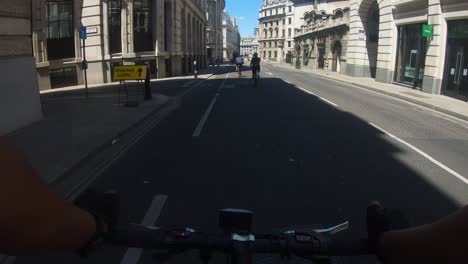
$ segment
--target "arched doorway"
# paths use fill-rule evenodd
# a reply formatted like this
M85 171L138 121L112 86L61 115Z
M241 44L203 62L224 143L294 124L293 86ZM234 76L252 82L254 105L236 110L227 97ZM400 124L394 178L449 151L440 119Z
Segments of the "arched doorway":
M331 49L332 55L332 71L335 72L341 72L341 66L340 62L341 60L342 46L341 41L337 40L336 40L332 46L332 51Z
M368 69L366 70L370 77L375 78L376 74L377 64L378 49L379 31L379 8L378 4L376 0L364 0L361 4L359 11L360 17L363 24L365 34L366 46L366 58L368 62Z

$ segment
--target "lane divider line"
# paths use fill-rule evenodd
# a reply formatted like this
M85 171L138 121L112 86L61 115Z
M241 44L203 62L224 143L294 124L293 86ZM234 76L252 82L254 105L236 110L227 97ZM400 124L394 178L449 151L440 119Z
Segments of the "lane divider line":
M143 219L141 223L143 225L149 226L153 226L159 217L167 199L167 195L157 195L153 197L152 202ZM142 252L142 248L128 248L123 258L122 259L121 264L137 264L141 258Z
M372 123L368 123L375 128L388 136L393 139L406 146L419 154L436 165L450 174L454 176L464 183L468 185L468 179L467 179L455 171L445 165L421 150L407 142L401 139L380 127Z
M204 126L213 109L219 95L219 92L222 90L229 75L229 73L227 73L225 78L222 83L215 95L211 101L208 107L198 124L192 136L193 137L198 137L200 136Z
M319 96L319 99L335 107L338 107L338 105L324 98Z
M335 107L339 107L338 106L336 103L332 102L331 101L324 98L304 88L296 86L296 88L297 88L305 92L306 93L316 96L321 100Z

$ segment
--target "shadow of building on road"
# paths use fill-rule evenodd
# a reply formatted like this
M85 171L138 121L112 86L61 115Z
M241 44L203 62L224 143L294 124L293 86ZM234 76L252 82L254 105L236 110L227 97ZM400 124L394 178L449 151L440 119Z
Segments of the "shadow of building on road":
M192 133L210 101L223 80L219 79L206 80L203 85L186 96L181 107L149 133L124 156L104 173L95 184L96 188L118 190L122 196L122 220L139 222L154 194L163 193L170 197L157 224L173 226L189 226L208 231L215 231L217 226L217 209L229 207L243 208L255 211L254 226L262 229L315 224L331 225L350 220L350 231L339 235L349 237L365 237L365 208L371 200L380 200L384 205L403 209L414 224L423 224L441 217L458 208L462 202L466 202L465 188L453 177L418 154L394 141L356 115L332 106L313 95L304 92L278 78L261 78L259 93L248 78L227 78L200 137L192 138ZM100 253L86 261L82 262L68 256L53 257L51 262L65 261L69 263L100 263L104 260L119 261L123 253L120 249ZM181 256L168 263L188 263L187 256ZM144 255L141 263L150 263L150 253ZM26 263L36 258L26 258L17 263Z

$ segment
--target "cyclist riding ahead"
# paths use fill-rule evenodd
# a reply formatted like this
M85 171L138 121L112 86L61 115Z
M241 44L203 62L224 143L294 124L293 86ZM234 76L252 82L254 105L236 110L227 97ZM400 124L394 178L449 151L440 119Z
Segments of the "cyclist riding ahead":
M288 231L278 235L272 234L253 236L250 231L250 214L244 210L223 210L220 215L221 227L229 231L236 230L231 236L211 236L188 229L163 229L134 225L121 230L117 225L118 209L118 196L110 194L87 193L76 200L76 207L65 201L44 183L22 155L12 146L0 137L0 207L0 253L14 255L49 254L55 251L77 251L82 254L88 253L102 242L127 247L135 247L153 249L169 249L173 253L182 252L187 249L199 249L203 258L212 250L219 250L233 253L237 257L233 263L250 263L250 255L259 252L268 252L285 257L293 255L304 256L316 255L322 256L376 254L385 263L468 263L468 207L464 207L456 212L433 223L411 228L405 227L405 222L377 203L373 203L367 210L367 239L353 245L339 240L321 241L319 234L312 236L298 232Z
M252 79L255 80L257 79L255 78L259 78L258 72L259 74L260 70L260 64L261 60L258 56L258 54L259 53L255 52L251 61L250 65L252 72Z
M241 76L242 74L242 68L244 61L243 57L240 55L239 55L235 58L236 68L238 72L238 75Z

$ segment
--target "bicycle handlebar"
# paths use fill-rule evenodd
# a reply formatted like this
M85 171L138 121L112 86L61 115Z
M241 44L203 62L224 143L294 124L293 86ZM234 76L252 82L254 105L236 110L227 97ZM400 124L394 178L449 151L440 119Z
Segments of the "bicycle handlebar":
M172 249L179 250L200 249L230 253L254 254L259 253L279 254L285 256L293 255L302 256L352 256L373 254L369 248L367 240L350 240L320 239L313 237L305 241L301 241L294 237L282 235L273 235L269 238L251 239L246 241L236 240L230 236L225 234L212 235L191 231L188 229L164 229L134 224L131 224L125 227L115 229L106 239L107 243L114 245L137 248L150 249Z

